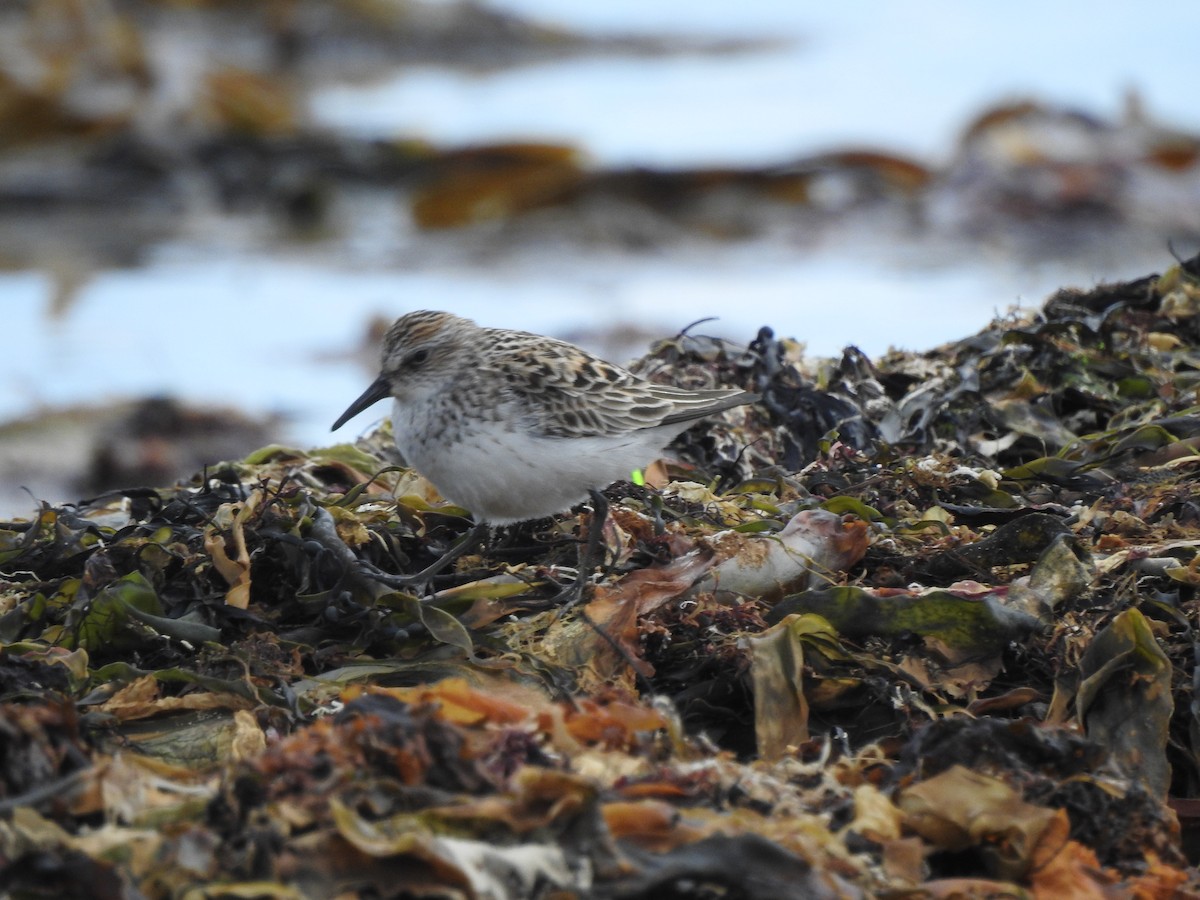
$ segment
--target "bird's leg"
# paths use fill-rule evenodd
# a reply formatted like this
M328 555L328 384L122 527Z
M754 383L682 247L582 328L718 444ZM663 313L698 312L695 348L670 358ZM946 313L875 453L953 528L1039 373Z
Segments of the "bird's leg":
M389 587L402 588L425 583L448 568L454 561L484 543L488 534L488 525L481 520L473 526L467 534L438 559L421 571L404 575L395 575L383 572L371 564L363 563L364 575Z
M580 567L584 571L590 573L593 568L604 565L606 548L604 540L604 529L609 511L609 504L604 494L595 488L590 488L589 493L592 501L593 511L589 527L588 537Z
M604 564L605 549L604 538L604 529L609 509L609 504L606 498L599 490L592 488L589 491L593 509L587 539L578 561L578 573L574 584L560 595L566 599L559 611L559 615L581 602L592 572L596 567Z

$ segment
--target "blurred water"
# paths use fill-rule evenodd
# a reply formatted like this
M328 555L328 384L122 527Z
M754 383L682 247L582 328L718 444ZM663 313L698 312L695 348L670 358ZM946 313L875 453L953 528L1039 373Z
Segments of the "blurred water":
M328 441L328 424L371 377L351 355L371 314L394 316L415 308L444 308L493 324L558 334L628 319L668 335L703 315L721 318L704 330L747 341L763 323L805 340L811 353L830 356L851 342L872 355L894 346L922 349L972 333L1013 304L1037 305L1053 288L1136 276L1169 263L1167 255L1045 265L1037 270L1002 257L917 264L838 241L804 247L754 243L670 247L639 254L591 250L460 259L454 252L425 253L432 240L454 244L453 232L415 244L410 225L395 209L373 224L372 247L317 253L228 238L207 243L186 232L147 257L147 265L94 272L62 318L48 316L54 292L47 277L31 272L0 272L0 298L8 339L0 418L20 416L40 407L158 392L292 416L285 440L304 445ZM429 67L397 73L373 85L331 86L317 93L313 113L329 125L361 134L417 134L447 142L514 137L575 141L600 162L671 165L772 162L848 143L866 143L921 155L931 162L949 153L961 125L995 99L1022 92L1112 115L1127 87L1140 89L1152 110L1174 123L1200 129L1193 88L1200 82L1200 56L1194 50L1200 7L1149 1L1134 8L1114 2L1044 4L1023 0L1001 6L918 0L881 4L801 4L747 0L737 3L621 0L567 5L551 0L504 0L503 6L586 29L772 38L776 43L758 52L643 58L583 58L476 75Z
M850 343L875 356L892 347L921 350L971 334L1013 304L1037 305L1065 276L1055 268L1029 274L1024 284L1002 271L972 267L899 270L833 254L817 258L761 260L750 247L682 265L676 260L636 259L616 271L604 264L580 259L569 276L533 265L512 265L489 271L370 272L276 260L236 259L198 263L167 263L97 276L67 316L48 321L44 276L0 274L8 334L21 337L6 344L6 390L0 393L0 418L16 417L35 408L158 393L242 408L251 413L284 413L291 425L280 439L306 447L330 442L329 423L369 382L374 351L353 355L371 315L395 316L416 308L448 309L486 324L563 335L628 320L667 337L700 317L717 317L698 330L746 342L764 325L804 341L812 355L833 356ZM371 420L365 417L347 427L365 429Z
M494 73L466 73L445 68L419 67L366 86L328 88L317 93L312 108L317 119L362 135L418 134L448 143L536 137L581 145L604 164L691 165L772 163L832 147L865 144L936 161L948 155L960 130L983 109L999 100L1029 96L1109 117L1119 116L1126 91L1137 90L1154 113L1181 127L1200 129L1200 110L1192 90L1200 77L1194 37L1200 27L1200 5L1154 0L1135 6L1115 0L967 4L950 0L901 0L885 3L806 4L772 0L737 2L670 0L564 4L555 0L493 0L492 5L568 26L602 33L639 32L770 39L778 44L755 53L632 59L601 57L538 64Z

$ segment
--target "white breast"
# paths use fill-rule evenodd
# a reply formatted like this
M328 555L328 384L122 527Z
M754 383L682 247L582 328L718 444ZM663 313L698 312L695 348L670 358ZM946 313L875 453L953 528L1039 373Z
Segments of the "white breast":
M487 422L460 429L452 441L424 442L419 436L428 432L397 404L392 418L397 445L409 463L430 480L447 499L472 511L479 518L493 524L505 524L548 516L564 511L587 497L590 488L602 488L661 456L663 446L685 426L645 429L623 435L571 438L549 438L513 431L508 422Z

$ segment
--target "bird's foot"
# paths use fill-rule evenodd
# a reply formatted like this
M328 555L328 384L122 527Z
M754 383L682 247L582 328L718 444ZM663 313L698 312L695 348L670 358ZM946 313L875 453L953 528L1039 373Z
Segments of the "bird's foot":
M471 530L444 554L430 565L416 573L402 574L386 573L371 563L364 561L359 561L359 574L363 577L396 589L419 587L425 585L448 568L458 559L483 544L487 536L488 528L485 523L481 522L474 525Z
M595 569L604 565L605 560L604 529L609 509L607 498L598 490L592 489L588 491L592 500L593 509L586 543L580 555L575 581L555 598L555 602L560 604L556 614L557 618L581 603L584 599L591 581L591 574Z

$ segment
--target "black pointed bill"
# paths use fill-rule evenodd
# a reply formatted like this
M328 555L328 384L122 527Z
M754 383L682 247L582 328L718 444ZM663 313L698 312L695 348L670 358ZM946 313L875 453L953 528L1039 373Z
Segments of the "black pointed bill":
M334 423L331 429L335 431L352 418L365 410L379 401L390 396L391 392L389 382L381 375L348 407Z

